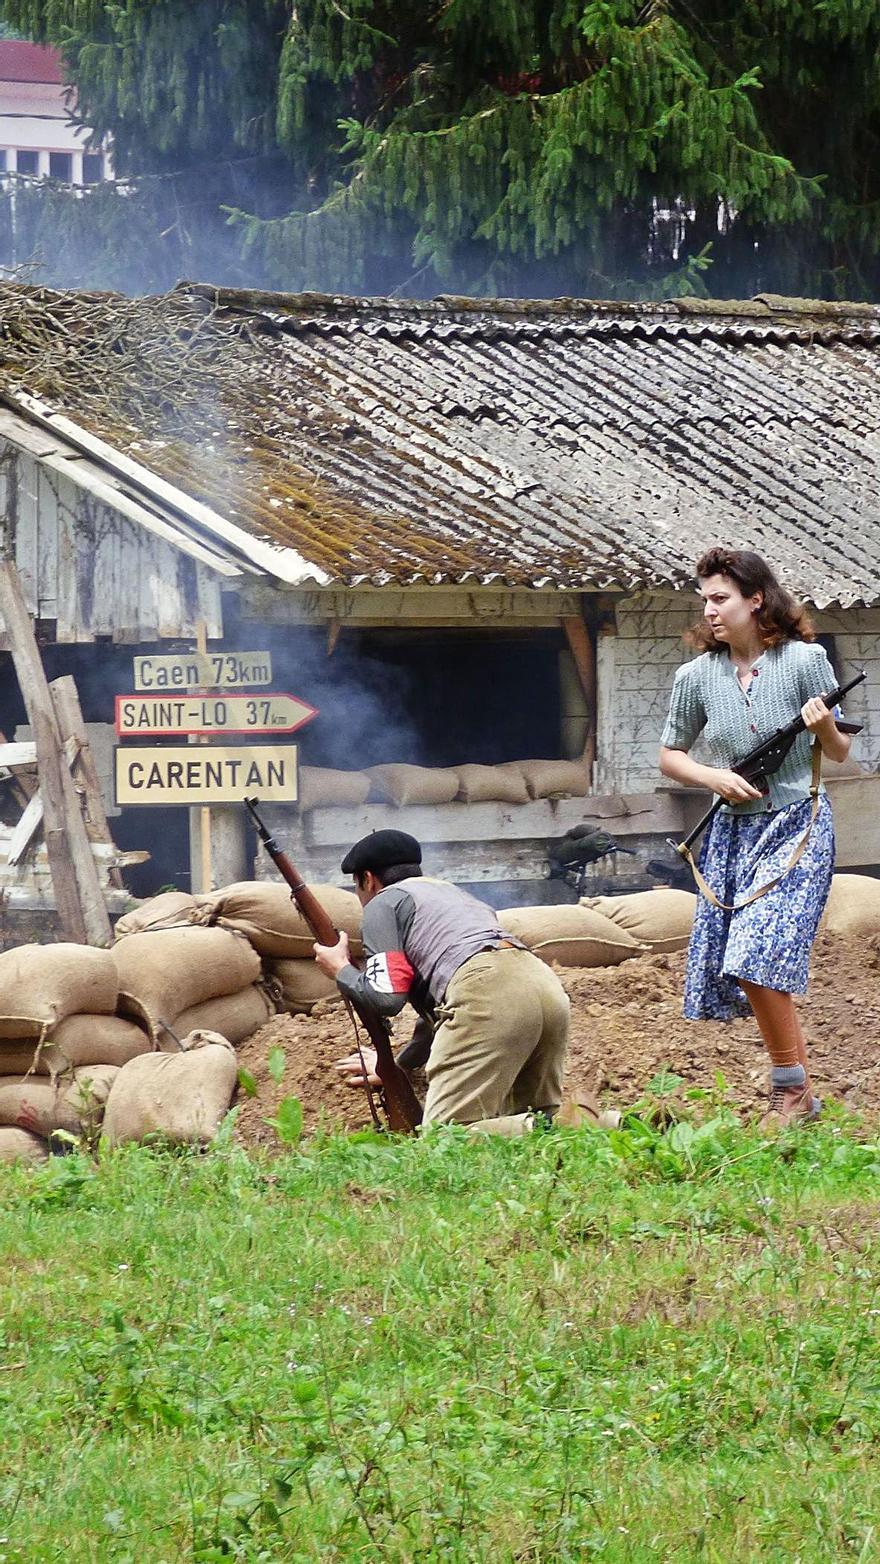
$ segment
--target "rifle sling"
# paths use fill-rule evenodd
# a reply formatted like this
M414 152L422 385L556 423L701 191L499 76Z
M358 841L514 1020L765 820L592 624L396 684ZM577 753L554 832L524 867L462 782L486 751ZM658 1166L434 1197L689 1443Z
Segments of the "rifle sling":
M809 796L812 802L810 819L805 832L795 847L787 865L780 873L741 903L732 905L722 903L706 881L689 847L680 844L678 851L689 865L698 889L709 903L720 910L731 911L741 910L762 898L782 882L799 861L807 847L819 810L822 751L820 743L814 739L812 747L812 776Z

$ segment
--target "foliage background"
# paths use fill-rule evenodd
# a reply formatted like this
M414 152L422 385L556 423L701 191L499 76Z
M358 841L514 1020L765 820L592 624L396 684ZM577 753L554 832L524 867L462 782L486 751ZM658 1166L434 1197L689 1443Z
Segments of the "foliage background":
M880 281L879 10L872 0L647 0L331 0L117 0L5 0L6 22L61 48L85 121L112 138L118 173L136 178L135 192L104 191L76 201L62 191L17 193L16 258L39 252L46 276L139 288L164 286L181 273L282 287L377 291L650 296L699 289L730 297L764 290L825 297L876 298ZM10 255L10 194L0 223Z

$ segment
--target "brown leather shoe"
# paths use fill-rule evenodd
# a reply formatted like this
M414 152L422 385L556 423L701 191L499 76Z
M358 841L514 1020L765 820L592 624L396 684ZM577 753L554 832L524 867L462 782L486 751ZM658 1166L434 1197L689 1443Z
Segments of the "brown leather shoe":
M821 1101L813 1095L808 1085L803 1087L772 1087L768 1107L760 1121L759 1128L763 1133L774 1134L793 1124L814 1122L821 1114Z

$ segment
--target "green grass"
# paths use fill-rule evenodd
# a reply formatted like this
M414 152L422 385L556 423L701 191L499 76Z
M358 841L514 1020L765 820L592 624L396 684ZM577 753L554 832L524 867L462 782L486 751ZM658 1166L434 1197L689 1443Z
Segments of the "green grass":
M451 1130L420 1141L320 1138L274 1161L250 1159L228 1141L204 1158L130 1149L93 1164L79 1155L0 1175L0 1562L85 1561L489 1561L868 1560L880 1557L878 1184L880 1148L871 1131L842 1120L765 1145L723 1111L704 1105L707 1122L657 1130L630 1119L618 1133L551 1131L521 1142L471 1141Z

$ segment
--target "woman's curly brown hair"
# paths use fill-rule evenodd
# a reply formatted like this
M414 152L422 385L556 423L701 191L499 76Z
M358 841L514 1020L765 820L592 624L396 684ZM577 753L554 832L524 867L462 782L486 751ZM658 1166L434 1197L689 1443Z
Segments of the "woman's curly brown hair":
M705 552L696 564L695 573L700 582L718 574L734 582L745 598L760 592L764 597L756 618L756 624L766 648L774 647L788 640L814 641L815 633L812 623L803 607L782 587L771 568L763 558L754 552L716 546ZM686 640L698 650L714 652L726 650L726 643L718 641L706 620L702 619L687 632Z

